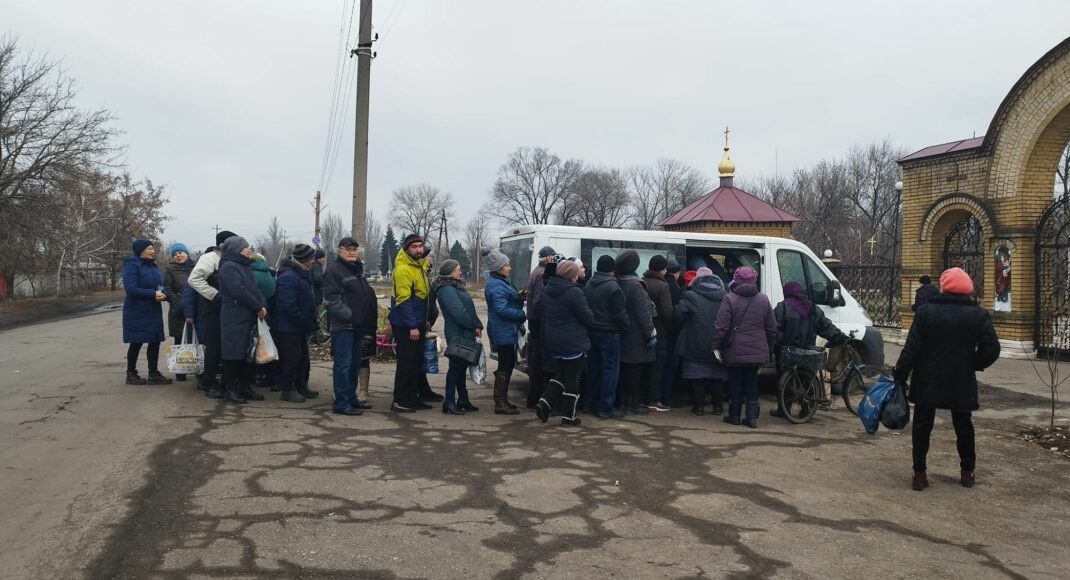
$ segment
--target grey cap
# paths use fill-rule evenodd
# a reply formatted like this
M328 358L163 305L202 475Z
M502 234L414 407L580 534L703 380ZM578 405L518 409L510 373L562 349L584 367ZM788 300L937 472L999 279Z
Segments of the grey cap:
M552 256L556 254L555 250L549 246L545 246L539 250L538 256L540 259L545 258Z

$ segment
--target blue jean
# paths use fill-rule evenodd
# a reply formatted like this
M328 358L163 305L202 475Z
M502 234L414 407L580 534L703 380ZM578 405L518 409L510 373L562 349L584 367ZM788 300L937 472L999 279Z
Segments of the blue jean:
M333 379L334 401L332 407L334 411L342 411L355 405L357 401L356 391L358 375L362 360L362 353L363 341L353 330L331 332L331 352L333 360Z
M756 419L758 400L758 366L749 366L747 367L727 367L728 379L727 378L730 407L746 402L748 410L748 417L753 412Z
M616 401L620 367L620 334L594 331L590 333L591 350L589 354L585 397L587 410L608 413L613 410Z
M469 364L463 360L455 357L448 357L449 365L446 376L444 402L449 403L464 404L469 402L468 394L466 384L466 375Z

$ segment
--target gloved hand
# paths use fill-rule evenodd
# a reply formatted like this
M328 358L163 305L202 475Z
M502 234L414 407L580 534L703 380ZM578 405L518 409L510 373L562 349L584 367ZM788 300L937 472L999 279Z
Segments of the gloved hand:
M657 343L657 339L656 337L652 337L646 342L646 347L649 349L655 348Z
M723 359L720 350L715 350L714 349L713 354L718 363L724 364L723 363Z

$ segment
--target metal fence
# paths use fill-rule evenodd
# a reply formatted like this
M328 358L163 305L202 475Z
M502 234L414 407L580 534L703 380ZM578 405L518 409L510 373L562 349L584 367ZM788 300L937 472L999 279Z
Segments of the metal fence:
M902 300L900 281L901 265L894 263L875 263L862 265L838 265L832 269L842 285L863 307L876 326L892 328L903 328L899 310Z

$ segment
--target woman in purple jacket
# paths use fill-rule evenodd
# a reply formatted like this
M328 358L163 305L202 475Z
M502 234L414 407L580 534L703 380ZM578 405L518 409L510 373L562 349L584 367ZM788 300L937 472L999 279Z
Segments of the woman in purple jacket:
M741 267L735 270L730 294L724 298L716 319L712 347L715 357L728 368L729 413L723 420L728 423L756 428L759 411L757 377L759 367L770 361L777 338L777 326L769 298L758 290L756 272L750 267ZM742 400L745 396L746 402L746 419L741 421Z

